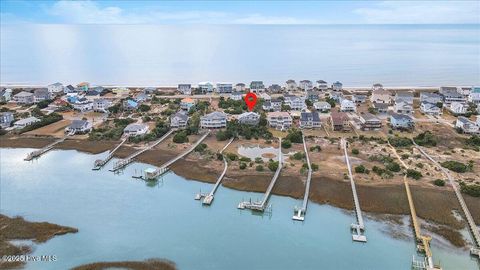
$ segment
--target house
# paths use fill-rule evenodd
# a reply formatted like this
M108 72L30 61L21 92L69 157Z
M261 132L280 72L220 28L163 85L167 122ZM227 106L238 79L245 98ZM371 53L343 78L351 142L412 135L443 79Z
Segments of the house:
M480 128L480 116L477 116L476 122L477 126L479 126Z
M334 101L338 103L342 101L344 98L343 93L339 92L335 92L331 91L329 93L329 97L334 100Z
M466 113L468 109L469 106L467 104L459 102L452 102L447 108L449 111L456 115L461 115Z
M90 84L87 82L82 82L78 84L77 85L77 91L86 91L90 88Z
M406 91L397 91L395 97L395 101L400 100L402 100L407 103L413 105L414 96L412 92Z
M241 92L240 92L235 91L231 93L229 98L233 100L234 100L238 101L243 99L243 96Z
M180 101L180 108L183 110L188 111L193 107L195 106L195 100L191 98L185 98Z
M48 91L52 97L53 96L54 96L62 94L64 92L64 88L62 83L57 82L52 84L51 84L47 86Z
M471 92L470 93L468 97L468 102L469 102L473 103L477 105L477 107L480 106L480 87L473 87Z
M68 85L64 87L64 92L65 94L70 93L71 93L75 92L75 88L71 85Z
M374 85L373 83L372 90L375 91L383 90L383 85L379 83L375 83Z
M297 89L297 85L295 81L296 80L290 79L286 81L286 90L289 91L295 91Z
M272 99L271 96L266 93L260 93L258 96L258 98L265 100L263 101L268 101Z
M322 101L318 102L315 102L313 106L314 106L315 110L322 112L327 112L331 110L331 106L328 102Z
M94 100L92 106L93 106L93 110L97 112L101 112L105 113L108 112L108 108L112 105L112 102L106 99L102 98L99 98Z
M272 93L278 93L282 92L282 87L280 85L276 84L273 84L269 86L268 91Z
M462 116L459 116L456 121L456 125L455 123L456 128L460 129L463 133L472 134L480 134L480 130L479 126L474 123L476 122L471 121L467 118ZM477 121L478 123L478 118Z
M1 89L0 92L0 102L9 102L12 98L12 89L8 89L9 88L5 89Z
M378 89L380 90L376 90L372 91L372 96L371 94L370 101L373 103L381 103L390 104L391 102L391 97L390 92L387 91L382 89Z
M342 91L343 88L343 84L341 82L337 81L336 82L332 84L332 90L335 91Z
M96 90L90 89L92 90L87 90L85 93L84 97L88 100L92 101L96 99L100 98L100 92Z
M139 103L133 100L129 99L124 101L123 102L123 110L126 111L132 111L137 109L139 105Z
M238 119L238 122L242 124L253 125L258 125L260 119L260 115L258 113L252 112L247 112L240 114L237 119Z
M473 89L473 87L461 87L457 88L457 91L465 97L468 98L468 97Z
M382 125L382 124L381 120L374 115L370 113L364 113L360 115L361 126L362 130L377 130L381 129Z
M412 118L408 115L402 114L392 113L390 116L390 124L393 129L413 129L414 127L414 122Z
M6 128L11 126L11 124L14 120L14 116L12 112L1 112L0 115L0 127L2 128Z
M34 102L37 103L41 101L47 100L51 99L51 95L47 88L40 88L33 91L34 98Z
M17 129L21 129L34 123L39 122L41 120L35 117L29 117L27 118L21 119L15 122L14 123L14 127Z
M389 104L383 103L373 103L373 107L376 112L382 114L384 114L388 112L388 110Z
M464 103L468 99L458 92L456 87L440 87L440 93L443 97L444 106L445 105L449 105L453 102L457 102Z
M191 95L192 93L192 91L191 84L178 84L177 90L184 95Z
M269 101L265 101L262 106L262 109L266 111L280 111L282 106L282 100L278 99L273 99Z
M92 124L89 121L85 120L73 120L72 122L65 130L66 133L80 134L84 134L90 132L92 128Z
M126 136L130 137L142 135L146 134L149 130L149 126L147 124L141 123L131 123L125 127L123 132Z
M405 114L412 114L413 112L413 106L412 104L400 99L401 100L396 100L396 102L394 106L394 110L396 113Z
M184 111L180 111L170 116L170 127L173 128L184 128L187 126L189 117L188 116Z
M306 95L307 99L311 101L311 102L315 102L319 101L319 92L314 90L309 90Z
M301 112L300 119L300 128L317 128L321 126L321 123L318 112L314 111L315 112Z
M285 105L289 106L291 110L302 110L307 108L306 104L305 103L305 99L306 98L293 95L284 95L284 101Z
M356 110L356 106L354 102L350 100L346 99L343 99L340 103L340 111L343 112L355 112Z
M75 111L76 110L77 110L81 112L89 111L93 110L93 102L84 98L79 98L81 99L77 99L72 105Z
M18 104L27 104L27 105L35 103L34 102L34 97L33 93L23 91L13 96L13 100Z
M422 102L420 106L420 110L425 114L433 115L437 116L442 114L442 108L439 108L436 104L427 102Z
M340 112L332 111L330 117L330 122L333 130L336 131L345 131L350 130L350 126L349 119L346 113L342 112Z
M322 80L317 80L316 83L316 88L321 91L326 91L328 89L328 85L326 81Z
M365 102L367 98L367 96L365 95L359 94L354 94L352 97L352 101L355 103L361 104L359 103L365 103Z
M267 121L270 127L274 128L278 130L285 130L291 127L293 122L292 118L288 112L280 112L276 111L278 112L271 112L267 113Z
M235 90L238 92L244 92L245 90L246 85L243 83L237 83L235 86Z
M134 99L139 103L140 103L150 100L150 96L142 92L141 92L137 94Z
M154 94L157 90L155 87L147 87L143 89L143 93L147 94L148 95ZM191 92L191 88L190 86L190 90Z
M443 101L442 96L437 93L423 92L421 92L420 95L420 102L425 102L435 104L439 103Z
M201 82L198 84L198 88L199 90L202 94L209 93L213 92L213 84L209 82Z
M313 83L309 80L303 80L299 82L299 86L302 90L307 91L313 89Z
M219 93L232 93L233 89L233 84L231 83L217 83L216 86L216 91Z
M250 91L254 93L257 93L265 91L265 87L263 83L263 81L252 81L250 84Z
M202 116L200 120L200 124L201 128L222 128L226 127L227 121L227 117L225 113L217 111L216 111L209 114Z
M112 93L116 94L118 96L128 96L130 92L130 90L128 88L124 87L117 87L119 88L114 88L112 89Z

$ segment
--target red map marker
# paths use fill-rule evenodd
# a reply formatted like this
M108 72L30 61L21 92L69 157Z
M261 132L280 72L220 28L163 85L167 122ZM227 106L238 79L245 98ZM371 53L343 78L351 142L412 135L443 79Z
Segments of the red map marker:
M251 111L252 111L257 101L257 97L254 93L250 92L248 92L245 97L244 99L247 106L250 112Z

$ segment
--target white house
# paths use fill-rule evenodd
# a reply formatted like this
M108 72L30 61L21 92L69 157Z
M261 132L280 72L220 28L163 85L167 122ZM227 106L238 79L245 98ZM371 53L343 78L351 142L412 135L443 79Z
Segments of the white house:
M447 107L449 111L456 115L461 115L466 113L468 108L468 105L460 102L453 102Z
M412 129L414 126L414 122L412 118L410 116L403 114L392 113L390 116L390 124L392 128L397 129Z
M263 81L252 81L250 84L250 91L254 93L259 93L265 91L265 87Z
M343 99L340 104L340 111L345 112L355 112L356 110L356 106L354 102L350 100L346 99Z
M93 102L88 100L84 98L80 99L76 102L72 104L74 110L77 110L82 112L89 111L93 110Z
M468 97L468 102L470 102L476 104L478 106L480 106L480 87L473 87L471 92L470 93Z
M440 93L443 97L443 100L444 104L449 105L453 102L462 102L460 103L466 102L467 99L462 94L458 92L456 87L440 87Z
M94 111L99 112L108 112L108 108L112 105L112 102L109 100L102 98L98 98L93 101L92 107Z
M4 128L8 128L14 120L14 116L12 112L0 112L0 127Z
M13 96L13 99L16 103L21 104L33 104L34 102L34 97L33 93L23 91Z
M328 89L328 85L326 81L322 80L317 80L316 83L316 88L321 91L326 91Z
M198 85L198 87L201 93L209 93L213 92L213 84L209 82L200 82Z
M37 103L41 101L47 100L51 99L51 94L48 90L47 88L41 88L34 90L34 94L33 92L34 98L34 102Z
M337 81L336 82L332 84L332 90L335 91L342 91L343 88L343 84L341 82Z
M269 101L265 101L262 106L262 109L266 111L280 111L282 106L282 100L277 99L273 99Z
M299 86L302 90L307 91L313 89L313 83L309 80L302 80L301 82L300 80Z
M425 92L421 92L420 95L420 102L425 102L435 104L441 102L443 102L442 96L436 93Z
M15 122L14 125L15 128L19 129L23 128L32 124L40 121L41 120L37 118L32 116L27 118L21 119Z
M399 100L403 100L405 102L409 104L413 104L414 96L412 92L406 91L397 91L395 97L395 101Z
M238 122L242 124L253 125L258 125L260 119L260 115L258 113L252 112L246 112L239 115L238 116Z
M420 106L421 111L426 114L432 115L436 115L437 116L442 114L442 109L437 106L435 104L427 102L422 102Z
M297 89L297 85L295 81L296 80L290 79L286 81L286 90L289 91L295 91Z
M478 134L480 133L479 126L474 123L474 122L469 120L468 118L461 116L459 116L456 121L456 128L457 128L461 129L464 133L471 134Z
M246 87L247 86L243 83L237 83L235 86L235 91L240 92L244 92Z
M170 116L170 127L173 128L184 128L187 126L189 117L188 116L185 112L181 111L180 111Z
M279 130L283 130L287 129L291 127L293 122L292 118L288 112L270 112L268 113L267 114L267 119L269 126Z
M243 99L242 93L240 92L235 91L231 93L229 98L233 100L238 101Z
M364 113L360 115L361 128L364 130L378 130L382 127L382 123L381 120L374 115L370 113Z
M191 84L178 84L177 89L178 91L184 95L191 95L192 91L191 86Z
M331 110L331 106L328 102L322 101L318 102L315 102L313 106L314 106L315 110L322 112L327 112Z
M64 90L63 84L57 82L52 84L51 84L47 86L48 91L52 96L56 95L63 94Z
M92 127L92 125L89 121L83 120L73 120L71 124L65 130L66 133L81 134L87 133L91 131Z
M365 95L358 94L354 94L352 97L352 101L355 103L365 103L365 102L367 98L367 96Z
M375 91L383 90L383 85L379 83L375 83L374 85L373 83L372 90Z
M382 89L380 89L372 91L372 96L371 94L370 101L373 103L381 103L390 104L391 102L391 97L390 92L387 91Z
M305 99L306 98L293 95L285 95L284 98L284 103L292 109L290 110L299 110L306 109L307 107L305 101Z
M227 123L227 117L225 113L217 111L216 111L209 114L202 116L200 120L200 124L201 128L209 128L207 129L214 128L222 128L226 127Z
M300 121L300 128L316 128L321 127L321 123L318 112L314 111L315 112L301 112Z
M124 128L124 134L127 136L136 136L143 135L147 133L149 129L149 127L147 124L141 123L131 123Z
M1 89L0 92L0 102L9 102L12 98L12 89L6 88L8 89Z
M219 93L231 93L233 90L233 84L231 83L220 82L216 84L216 91Z
M276 84L273 84L268 87L268 91L271 93L278 93L282 92L282 87L280 85Z
M412 114L413 112L413 106L412 104L400 99L398 100L396 100L396 102L394 106L394 110L396 113L405 114Z

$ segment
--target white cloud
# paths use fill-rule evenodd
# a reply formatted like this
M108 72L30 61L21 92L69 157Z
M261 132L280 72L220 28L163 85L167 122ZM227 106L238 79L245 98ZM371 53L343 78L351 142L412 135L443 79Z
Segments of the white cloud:
M361 16L363 21L367 23L378 24L439 24L462 23L480 23L480 2L476 1L389 1L385 1L376 4L375 7L367 8L358 8L353 12Z

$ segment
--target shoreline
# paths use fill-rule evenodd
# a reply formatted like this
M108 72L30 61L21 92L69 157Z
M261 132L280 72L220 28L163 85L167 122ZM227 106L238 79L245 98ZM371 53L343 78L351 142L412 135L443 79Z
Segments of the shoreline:
M441 192L437 189L421 186L411 185L412 193L417 209L417 216L430 224L427 230L439 234L458 249L466 246L469 238L464 239L459 232L466 227L465 221L456 219L453 213L461 211L460 207L452 190L446 189ZM398 215L409 216L409 209L403 184L395 183L389 183L373 184L357 183L357 190L362 210L370 214ZM327 204L334 207L351 211L354 207L352 199L351 188L348 181L327 176L314 175L312 178L309 199L313 202L320 204ZM214 183L221 171L214 166L209 166L210 162L190 154L185 158L178 161L171 166L171 171L187 180L209 183ZM271 179L272 172L243 172L229 168L221 186L241 191L264 193ZM85 153L98 154L112 149L118 142L114 141L94 141L69 139L57 146L52 150L74 150ZM285 174L280 176L271 194L299 199L303 198L304 188L303 177ZM39 148L51 142L54 138L38 137L18 137L20 138L1 139L0 148ZM159 166L177 154L175 150L166 150L152 149L139 156L138 161L155 166ZM469 196L464 196L466 202L476 223L480 224L480 199ZM124 158L135 150L132 146L123 146L114 154L115 158Z

